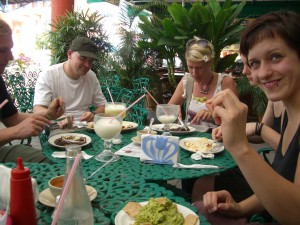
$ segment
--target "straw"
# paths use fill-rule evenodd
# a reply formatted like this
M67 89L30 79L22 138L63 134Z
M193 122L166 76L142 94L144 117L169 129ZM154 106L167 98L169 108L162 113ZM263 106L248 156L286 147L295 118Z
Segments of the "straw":
M0 109L6 104L8 103L8 99L5 99L0 105Z
M112 97L109 87L107 87L107 91L108 91L110 97L113 104L114 105L115 104Z
M124 112L128 110L143 98L145 97L145 94L144 94L140 97L129 106L126 108L120 113L115 117L120 117Z
M143 88L147 93L153 100L158 106L159 104L157 101L150 93L144 86ZM167 115L169 114L166 112L164 108L163 109L164 113Z
M158 106L159 103L157 101L150 93L144 86L143 88L147 93L153 100Z
M80 152L76 157L74 161L74 163L69 174L65 185L63 190L62 191L61 197L60 197L58 205L54 213L53 219L51 225L55 225L57 222L58 217L62 208L65 198L70 186L72 178L73 178L74 174L82 156L82 155Z

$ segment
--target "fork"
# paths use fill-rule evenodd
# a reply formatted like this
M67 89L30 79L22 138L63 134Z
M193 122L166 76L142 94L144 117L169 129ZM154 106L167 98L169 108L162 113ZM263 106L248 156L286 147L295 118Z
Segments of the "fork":
M148 135L150 133L152 129L152 125L154 121L154 118L151 118L149 125Z

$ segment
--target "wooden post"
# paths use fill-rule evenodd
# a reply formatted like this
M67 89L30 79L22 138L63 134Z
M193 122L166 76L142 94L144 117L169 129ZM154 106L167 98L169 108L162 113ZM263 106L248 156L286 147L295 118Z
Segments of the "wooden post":
M74 10L74 0L51 0L52 7L51 10L51 23L53 23L53 21L56 21L57 17L64 16L65 16L66 12L73 12ZM51 29L54 30L53 26Z

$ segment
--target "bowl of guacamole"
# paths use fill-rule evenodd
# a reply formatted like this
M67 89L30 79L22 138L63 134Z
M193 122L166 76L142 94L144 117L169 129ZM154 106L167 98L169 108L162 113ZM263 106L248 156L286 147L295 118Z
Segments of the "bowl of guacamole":
M142 224L147 223L154 225L183 225L184 223L184 218L182 214L178 211L177 206L176 204L172 203L173 202L166 198L162 198L159 200L152 198L151 198L148 203L141 208L139 213L135 218L135 220L134 225L138 225Z

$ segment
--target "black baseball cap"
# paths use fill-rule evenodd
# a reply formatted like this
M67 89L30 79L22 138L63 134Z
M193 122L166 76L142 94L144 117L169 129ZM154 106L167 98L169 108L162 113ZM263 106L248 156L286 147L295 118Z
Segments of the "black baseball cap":
M75 51L77 51L81 56L93 58L97 59L97 47L93 41L88 38L84 37L80 37L73 40L70 47L70 50Z

